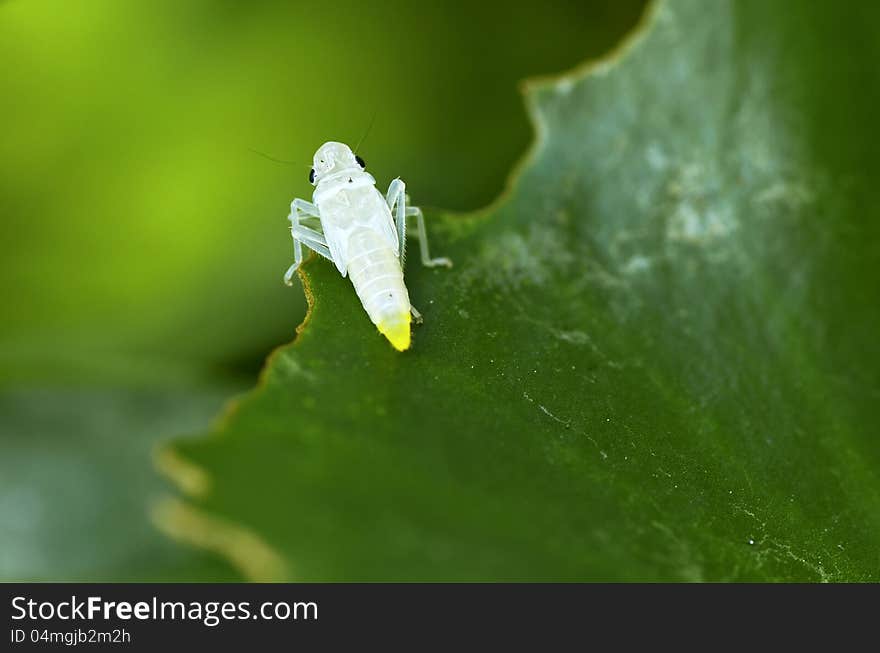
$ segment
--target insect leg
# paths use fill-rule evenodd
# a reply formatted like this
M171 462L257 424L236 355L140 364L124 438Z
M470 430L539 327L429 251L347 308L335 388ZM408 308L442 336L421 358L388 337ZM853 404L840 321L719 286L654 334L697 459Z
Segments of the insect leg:
M293 236L303 244L319 254L332 261L332 256L325 238L323 234L306 226L299 225L292 228Z
M321 233L300 224L301 219L316 218L320 219L318 208L310 202L297 198L291 203L291 212L288 217L291 222L291 231L294 249L294 263L289 267L284 276L285 285L292 285L292 279L293 275L302 263L302 244L306 246L320 254L332 260L326 241Z
M317 206L311 202L296 197L291 204L291 217L297 209L302 216L320 217L319 211Z
M390 183L386 196L386 201L392 213L395 217L395 224L397 229L399 248L399 258L402 268L405 260L406 239L405 218L405 184L401 179L397 178Z
M441 257L432 259L429 253L428 243L424 219L421 209L417 207L407 207L408 198L405 191L405 183L398 178L391 182L386 197L386 201L389 207L395 215L395 219L400 245L400 260L403 265L405 254L406 228L406 216L415 216L417 220L417 232L420 243L421 263L428 267L443 265L449 267L453 264L450 259Z
M423 213L419 207L412 206L410 207L405 207L405 216L415 216L417 223L417 236L419 241L421 260L422 264L428 267L432 267L440 265L448 267L452 267L452 261L448 258L444 257L434 258L430 258L426 229Z

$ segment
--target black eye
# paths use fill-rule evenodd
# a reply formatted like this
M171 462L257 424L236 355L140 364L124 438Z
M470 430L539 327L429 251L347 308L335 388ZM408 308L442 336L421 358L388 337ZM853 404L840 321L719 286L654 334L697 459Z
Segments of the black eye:
M310 170L309 177L309 183L314 183L315 175L315 171L313 168Z
M356 155L355 157L356 161L361 168L364 169L365 167L365 163L363 159L360 156Z

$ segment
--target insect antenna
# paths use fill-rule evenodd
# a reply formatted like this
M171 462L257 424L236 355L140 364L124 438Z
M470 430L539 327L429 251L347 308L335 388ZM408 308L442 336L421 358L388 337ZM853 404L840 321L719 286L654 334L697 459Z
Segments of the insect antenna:
M362 136L357 143L357 144L353 151L356 155L358 153L362 144L366 138L369 134L375 121L375 119L378 111L374 111L371 118L366 130Z
M248 148L249 151L262 157L275 162L283 164L292 165L302 165L302 163L300 162L285 160L276 158L258 150L252 148Z

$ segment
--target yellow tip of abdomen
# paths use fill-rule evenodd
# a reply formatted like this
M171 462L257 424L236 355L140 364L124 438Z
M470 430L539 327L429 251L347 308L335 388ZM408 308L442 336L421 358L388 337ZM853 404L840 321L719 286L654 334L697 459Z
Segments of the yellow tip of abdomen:
M408 311L397 319L380 321L377 325L380 332L387 338L394 348L400 351L404 351L409 348L411 343L410 315Z

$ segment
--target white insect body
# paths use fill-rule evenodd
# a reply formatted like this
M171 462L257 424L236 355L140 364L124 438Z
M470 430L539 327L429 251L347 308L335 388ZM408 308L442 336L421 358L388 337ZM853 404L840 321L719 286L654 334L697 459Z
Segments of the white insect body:
M365 164L347 145L336 142L326 142L315 153L309 180L315 187L312 203L298 198L292 202L289 216L294 246L294 262L285 275L284 282L290 285L293 274L302 262L301 246L304 245L333 262L343 277L349 276L363 306L371 320L397 350L402 351L410 347L411 316L419 313L411 306L403 275L403 265L406 241L406 217L411 216L416 218L422 263L427 266L452 265L447 258L430 258L423 215L419 207L408 207L404 182L398 178L392 181L384 198L375 186L375 179L365 171Z

